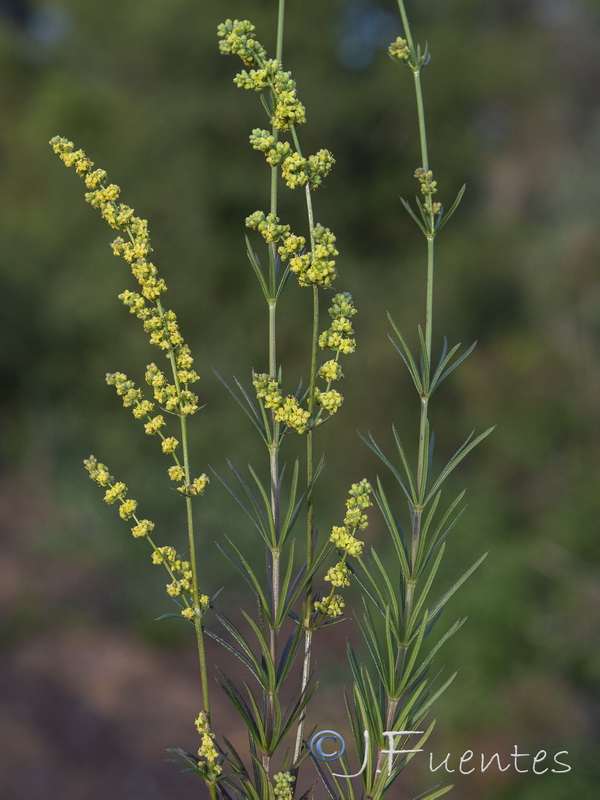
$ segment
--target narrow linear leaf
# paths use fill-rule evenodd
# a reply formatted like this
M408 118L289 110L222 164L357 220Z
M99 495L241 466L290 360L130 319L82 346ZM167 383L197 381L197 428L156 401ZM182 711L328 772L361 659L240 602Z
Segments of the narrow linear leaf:
M450 598L480 565L488 555L487 551L470 567L434 605L429 613L428 621L434 618L445 605Z
M466 456L472 450L495 429L495 425L489 428L474 439L472 441L472 433L456 452L442 471L424 501L424 505L428 503L429 499L437 492L443 482L456 467Z
M464 193L466 189L466 184L463 184L456 197L453 203L448 212L443 215L438 221L436 228L437 232L441 231L454 214L460 203L463 197Z

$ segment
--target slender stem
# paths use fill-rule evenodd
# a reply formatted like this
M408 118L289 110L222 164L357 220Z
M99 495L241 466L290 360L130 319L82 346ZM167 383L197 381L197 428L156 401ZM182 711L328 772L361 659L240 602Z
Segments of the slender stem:
M420 74L420 68L413 70L419 126L422 166L425 170L429 170L429 163L427 141L425 119Z
M192 594L195 614L194 619L198 650L201 678L203 702L203 709L207 715L210 725L210 704L208 684L208 678L202 621L200 615L200 600L198 584L198 573L195 546L195 540L193 518L192 499L188 495L186 499L186 508L190 564L192 572ZM191 482L187 433L187 419L181 415L181 431L184 462L185 482L188 486Z
M271 413L271 442L269 448L270 496L275 540L271 552L271 570L272 622L269 632L269 643L270 653L275 669L277 665L279 629L277 621L280 599L280 551L279 546L280 524L279 466L279 424ZM277 269L278 257L276 244L272 242L269 246L269 265L270 295L268 299L269 315L269 374L272 380L277 380L276 320L277 302ZM285 0L279 0L278 11L276 57L280 62L282 58L285 14ZM271 167L270 201L270 213L276 216L278 209L278 167ZM267 735L271 735L274 724L275 712L275 695L270 691L267 698L267 717L266 721ZM262 759L263 766L268 775L270 767L270 756L264 752ZM278 131L273 125L272 132L274 139L278 141Z
M430 370L432 357L432 337L433 315L433 300L434 278L434 236L427 236L427 281L426 314L426 326L425 337L428 360L428 371ZM426 386L429 387L429 381L430 375L426 375Z
M313 317L311 351L310 381L308 399L308 410L312 419L314 416L319 329L319 294L317 286L313 286ZM306 690L310 676L313 631L310 626L312 613L312 603L313 583L311 578L307 583L306 589L304 622L305 634L305 645L301 686L302 693ZM314 502L311 487L307 497L306 557L307 571L311 569L313 557L314 519ZM313 441L314 430L311 426L307 432L307 486L311 486L314 476L314 464ZM311 251L314 252L314 218L310 186L306 184L306 201L310 235ZM306 715L306 711L302 710L298 723L294 756L294 762L298 759L301 753Z
M423 100L420 77L420 66L413 69L419 126L421 150L422 167L428 171L429 165ZM398 0L398 4L406 39L413 55L416 56L411 30L403 0Z
M276 59L281 62L282 61L283 43L283 37L285 13L285 0L279 0L278 17L277 37L276 52Z

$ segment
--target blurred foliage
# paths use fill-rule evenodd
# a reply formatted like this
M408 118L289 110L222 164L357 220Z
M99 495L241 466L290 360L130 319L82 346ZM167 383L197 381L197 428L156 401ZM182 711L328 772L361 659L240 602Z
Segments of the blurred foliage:
M263 159L246 145L249 131L263 122L254 98L236 90L231 81L236 65L217 54L215 29L222 17L251 17L267 47L274 43L275 2L58 1L0 4L0 287L3 314L0 341L0 527L4 558L2 598L9 611L0 629L6 659L46 630L84 626L138 633L144 642L187 648L187 637L151 619L169 608L153 571L81 469L81 459L93 451L127 482L150 516L169 528L180 507L164 486L157 450L102 382L106 371L122 370L140 379L144 364L155 357L138 325L115 298L131 281L107 247L112 235L83 201L80 183L52 155L46 142L57 132L74 140L123 187L123 199L149 219L157 261L204 380L199 391L207 407L194 422L194 463L223 470L226 456L243 465L254 450L252 431L212 372L243 378L266 362L266 314L243 248L243 218L268 200ZM446 647L444 662L462 673L439 705L436 746L441 752L522 747L572 752L573 772L551 777L505 775L461 779L456 796L520 800L582 796L599 779L590 744L600 729L598 520L600 516L600 302L598 210L600 206L600 14L595 0L498 0L493 4L472 0L421 1L413 11L416 37L428 40L433 60L424 75L433 164L442 200L450 201L464 181L469 186L461 209L438 243L437 341L480 341L474 353L434 399L433 418L442 455L451 452L470 430L498 422L498 430L461 468L454 487L468 486L468 509L450 545L446 581L487 549L491 555L453 602L452 615L469 614L469 622ZM410 76L385 57L385 46L400 32L392 0L289 1L284 61L294 73L309 114L305 149L331 148L338 164L316 201L318 218L337 232L341 286L356 296L359 351L347 368L344 409L320 436L328 466L319 491L322 530L339 517L348 484L378 468L353 431L370 431L384 441L393 419L407 438L416 427L407 376L387 337L387 309L413 342L423 303L422 243L397 198L413 196L418 144ZM207 546L203 556L214 591L231 576L210 543L224 531L249 539L236 511L215 481L201 507ZM306 293L291 287L281 319L281 361L292 363L308 349L310 311ZM322 652L319 662L344 657L342 632L335 652ZM17 800L34 796L15 782L8 794ZM165 797L142 781L139 797ZM302 221L301 206L289 204L289 215ZM64 783L56 796L78 798ZM117 774L111 794L121 796ZM137 798L134 780L126 796Z

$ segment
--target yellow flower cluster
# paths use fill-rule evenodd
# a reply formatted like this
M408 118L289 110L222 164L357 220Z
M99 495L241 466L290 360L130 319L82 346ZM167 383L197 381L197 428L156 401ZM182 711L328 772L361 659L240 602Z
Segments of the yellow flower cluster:
M403 62L408 62L411 56L410 48L407 41L401 37L397 37L396 40L389 45L388 50L389 55L394 59Z
M317 285L325 288L330 287L337 276L334 259L339 253L335 247L336 237L329 229L317 223L313 230L314 251L295 255L290 258L290 270L297 275L300 286L306 286Z
M314 190L321 185L335 164L335 160L331 152L325 149L321 149L314 155L305 158L296 152L292 152L282 160L282 176L289 188L293 189L303 186L308 183L310 188Z
M192 569L189 562L181 559L173 546L163 546L155 549L152 555L152 562L156 565L163 564L167 566L170 574L173 579L171 583L166 586L167 593L172 597L177 597L183 594L191 596L193 591L192 581L193 577Z
M341 595L333 594L316 602L315 601L314 607L317 612L323 616L334 618L342 615L345 604Z
M263 237L267 243L271 243L284 240L290 237L290 226L281 224L279 217L272 213L266 214L261 211L255 211L245 219L245 223L246 227L257 230Z
M280 422L302 434L306 431L310 415L308 411L302 409L297 399L293 396L283 397L280 387L278 382L270 378L268 374L261 374L253 373L253 384L256 390L258 399L263 401L265 409L273 409L275 421Z
M327 571L324 579L331 583L332 587L348 587L350 571L346 564L347 556L358 557L362 554L364 543L355 536L357 530L364 530L368 525L368 517L362 512L372 505L370 497L372 490L370 483L365 479L352 485L346 503L346 514L342 526L334 526L330 536L330 540L342 555L342 559ZM330 595L314 603L315 610L321 615L331 617L339 616L342 612L343 602L338 595L334 595L332 589Z
M294 795L293 788L293 784L295 781L295 777L288 772L281 772L273 775L273 780L274 784L273 789L276 800L293 800Z
M331 582L332 586L337 587L342 587L349 586L350 582L348 578L349 569L342 560L332 567L330 567L325 576L325 580Z
M316 403L332 415L339 409L343 401L342 395L336 390L331 390L322 392L317 388L315 388L315 399Z
M200 477L193 479L191 484L185 485L178 487L178 491L188 497L202 495L204 492L206 487L210 481L206 474L203 473ZM172 472L173 468L170 468L169 472L169 476L172 477ZM180 478L171 478L175 480Z
M184 618L189 620L193 620L197 615L201 616L205 612L209 609L210 605L210 600L208 596L204 594L199 597L199 605L198 614L197 614L193 607L189 606L181 610L181 614Z
M132 534L136 538L149 535L154 528L154 523L148 520L139 520L135 514L138 503L133 499L126 497L128 489L124 483L115 481L104 464L98 462L95 456L91 455L83 463L92 480L102 487L106 489L104 499L106 503L111 504L119 501L119 515L126 521L133 518L136 524L131 530Z
M271 90L274 103L272 123L277 130L285 131L306 121L305 108L298 98L296 84L290 73L283 71L281 63L274 59L267 59L267 54L264 48L256 39L254 34L255 26L247 20L228 20L218 26L219 48L221 53L238 55L246 66L253 68L249 71L243 70L235 78L235 84L242 88L257 91Z
M356 344L353 338L354 332L350 319L357 311L353 305L351 293L344 292L335 295L329 313L332 318L331 327L319 336L319 346L323 349L327 348L340 353L347 354L354 352Z
M249 138L251 144L253 148L263 153L268 164L273 167L280 165L292 152L290 144L287 142L276 141L275 137L267 130L256 128L252 132Z
M177 377L179 385L169 383L165 375L154 362L146 366L145 380L147 384L152 387L155 401L168 412L180 416L188 416L198 411L198 397L188 389L180 387L198 379L197 374L190 368L193 361L186 345L176 357Z
M222 768L217 762L219 755L214 743L214 735L210 729L208 718L206 712L201 712L195 721L197 733L201 736L201 744L198 750L198 757L203 761L205 773L203 777L210 782L214 782L222 772Z
M50 142L54 151L68 167L74 166L78 175L83 177L88 191L84 197L92 206L99 209L103 217L111 227L122 232L125 236L118 236L112 243L113 253L124 258L141 287L141 292L124 291L118 296L131 312L142 321L145 331L150 334L150 342L164 351L167 356L174 355L177 371L177 385L169 387L165 380L164 390L158 397L155 390L155 399L173 413L184 415L193 414L198 408L198 398L187 388L189 384L198 380L200 376L192 369L193 359L179 329L176 314L172 311L163 309L159 299L166 289L164 281L158 277L157 268L148 258L152 250L146 220L136 216L133 209L119 202L120 188L114 184L105 185L106 171L94 168L94 164L82 150L75 150L73 143L64 138L56 136ZM133 384L122 394L125 406L133 406L134 416L142 418L151 412L151 404L143 400ZM155 432L151 427L148 432Z
M334 360L329 360L321 366L319 373L319 377L329 383L340 379L344 376L340 364Z

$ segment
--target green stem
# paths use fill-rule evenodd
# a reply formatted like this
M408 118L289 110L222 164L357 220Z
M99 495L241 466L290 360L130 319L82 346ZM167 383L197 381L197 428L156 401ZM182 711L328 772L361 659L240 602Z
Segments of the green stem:
M425 385L429 391L430 372L432 357L432 338L433 316L433 300L434 278L434 235L427 236L427 273L426 306L426 328L425 335L427 358L428 367Z
M310 378L308 400L308 410L312 419L314 415L319 329L319 295L317 286L313 286L313 319L311 349L311 357ZM310 676L312 645L312 631L310 627L312 612L312 603L313 583L311 578L307 583L306 589L304 622L305 634L305 646L301 686L302 693L306 690ZM314 520L314 502L311 488L307 495L306 559L307 571L311 569L313 556ZM311 425L307 432L307 485L310 486L314 477L314 464L313 441L314 429ZM306 183L306 201L310 236L311 252L314 252L314 218L310 188ZM302 746L306 714L304 709L299 719L295 746L294 761L299 758ZM294 137L297 144L297 138L294 131Z
M429 170L429 163L427 141L422 90L421 85L420 72L420 68L413 70L419 126L420 141L422 166L425 170Z
M279 424L271 413L271 442L269 446L269 459L271 507L274 528L275 546L271 548L271 572L272 618L274 622L270 625L269 636L270 653L275 669L277 665L279 628L276 622L280 603L280 551L279 546L280 524L279 469ZM277 304L277 247L275 243L270 243L269 250L270 296L268 300L269 314L269 374L272 380L277 380L276 320ZM279 0L277 30L276 59L281 62L282 58L285 14L285 0ZM277 217L278 205L278 183L279 169L275 165L271 170L270 212ZM270 737L274 723L275 713L275 699L272 692L268 692L267 707L267 732ZM262 761L265 771L269 774L270 764L270 756L264 753ZM273 125L272 132L274 139L278 141L278 131Z
M420 77L420 67L414 67L413 72L417 105L417 109L419 124L422 166L425 170L429 170L429 165L423 99ZM403 0L398 0L398 4L404 30L404 34L410 48L412 55L416 56L413 40L410 27Z

